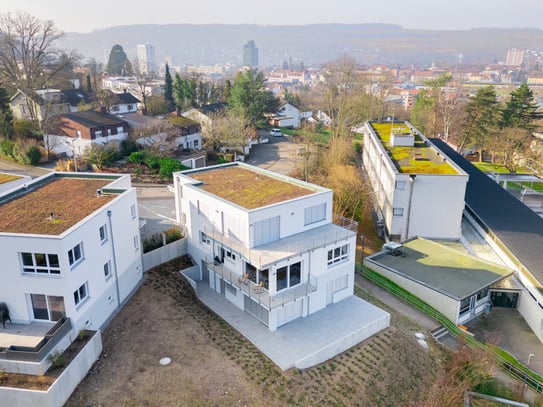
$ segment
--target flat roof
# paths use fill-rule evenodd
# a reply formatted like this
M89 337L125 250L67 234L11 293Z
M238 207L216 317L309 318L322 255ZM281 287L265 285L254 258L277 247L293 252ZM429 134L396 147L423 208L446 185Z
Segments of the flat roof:
M26 191L24 186L16 192L0 197L0 232L7 233L14 233L59 235L116 197L118 195L105 193L97 197L96 190L105 187L112 182L111 177L95 178L73 175L67 177L56 175L34 184L28 184Z
M2 173L0 173L0 184L4 184L18 179L21 179L22 177L17 175Z
M203 190L247 209L253 209L317 193L317 188L311 188L309 184L305 185L290 177L275 177L270 173L237 164L233 165L213 167L199 171L191 171L185 175L202 183L195 185Z
M381 141L384 148L390 153L390 157L396 166L399 172L403 173L422 174L460 174L438 150L421 138L416 132L414 133L405 122L380 122L370 121L369 123ZM414 147L404 146L399 146L393 147L389 144L392 132L396 135L407 134L415 135Z
M385 267L398 274L450 297L459 300L466 298L512 274L513 270L478 258L432 241L420 237L404 243L402 248L398 249L401 255L396 256L384 251L370 257L371 260Z
M543 244L543 218L507 191L441 140L435 138L433 142L437 145L469 175L469 180L467 184L465 197L466 205L498 238L539 283L538 290L543 293L543 256L542 252Z

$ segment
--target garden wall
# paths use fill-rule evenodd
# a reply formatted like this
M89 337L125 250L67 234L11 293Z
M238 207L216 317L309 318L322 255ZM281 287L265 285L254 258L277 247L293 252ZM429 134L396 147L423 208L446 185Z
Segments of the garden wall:
M19 407L37 406L44 407L62 407L71 395L77 386L86 375L91 367L98 358L102 350L102 343L100 331L97 331L84 347L52 385L47 391L31 390L15 388L0 387L0 406Z
M176 241L170 243L162 247L156 249L147 253L143 254L143 268L144 272L160 264L164 263L173 259L180 256L187 254L187 238L183 238Z

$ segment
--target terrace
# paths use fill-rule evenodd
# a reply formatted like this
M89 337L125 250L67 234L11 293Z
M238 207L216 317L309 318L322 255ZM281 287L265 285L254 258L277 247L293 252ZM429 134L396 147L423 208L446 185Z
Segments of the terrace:
M409 128L404 122L386 123L370 122L371 126L381 141L383 146L389 153L390 157L396 166L399 172L413 174L458 174L458 172L438 150L428 145L429 142L425 140L418 134L414 134L414 146L393 146L391 141L392 137L400 138L404 135L413 135Z
M317 191L304 185L289 181L285 179L273 177L262 172L251 170L238 165L217 168L186 174L193 179L203 183L198 186L203 190L248 209L253 209L285 201L312 194Z
M82 175L74 176L62 176L55 174L55 176L23 187L0 198L0 232L7 233L21 233L36 234L59 235L113 199L118 191L110 191L114 194L107 193L103 188L112 182L111 177L90 177ZM99 195L96 190L104 190Z
M0 185L22 178L22 177L15 175L10 174L0 173Z

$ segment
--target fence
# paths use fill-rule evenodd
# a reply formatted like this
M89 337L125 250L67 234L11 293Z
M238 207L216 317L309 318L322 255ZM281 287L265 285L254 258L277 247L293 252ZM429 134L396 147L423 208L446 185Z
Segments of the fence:
M437 321L445 327L453 335L457 337L462 337L468 345L482 350L491 356L502 369L508 374L516 379L521 381L538 393L543 393L543 377L534 372L520 362L506 351L500 348L490 346L480 342L462 330L445 316L435 309L409 292L403 289L391 281L369 268L357 265L356 270L364 277L375 284L406 302Z

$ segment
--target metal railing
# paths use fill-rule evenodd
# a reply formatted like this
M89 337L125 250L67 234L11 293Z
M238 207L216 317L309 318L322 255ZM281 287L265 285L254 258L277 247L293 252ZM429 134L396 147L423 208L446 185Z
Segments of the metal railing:
M207 262L207 267L222 277L222 279L230 284L249 297L257 302L269 311L297 301L307 296L316 291L317 287L317 282L316 278L310 278L308 282L301 283L293 287L282 290L274 295L270 295L269 291L265 288L259 285L247 278L243 278L243 276L230 270L221 263L212 262Z

